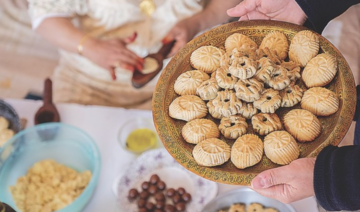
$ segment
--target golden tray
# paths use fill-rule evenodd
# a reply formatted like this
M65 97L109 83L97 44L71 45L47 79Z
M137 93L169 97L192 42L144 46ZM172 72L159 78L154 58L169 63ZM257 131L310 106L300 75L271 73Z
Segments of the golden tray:
M186 122L174 119L169 116L169 106L174 99L179 96L174 92L174 83L180 74L186 71L195 69L190 66L190 56L192 52L200 46L209 45L220 47L224 45L225 39L233 33L241 33L250 37L259 45L266 34L275 30L283 32L290 41L297 32L303 30L309 30L305 27L284 22L272 21L245 21L226 24L208 31L191 41L175 55L163 71L160 77L155 90L152 103L153 111L153 117L156 129L165 147L168 151L179 163L192 172L204 178L221 183L240 185L250 185L251 181L256 175L265 170L277 167L279 166L273 163L264 155L262 160L257 165L241 170L236 168L230 160L221 166L213 167L207 167L199 166L193 158L192 153L193 145L184 141L181 134L181 130ZM340 100L339 110L333 115L326 117L318 117L322 125L322 132L314 141L306 143L298 143L300 147L300 157L315 157L325 147L329 145L338 145L346 134L352 121L356 105L356 92L354 78L349 66L344 58L341 54L330 42L320 35L316 33L320 39L320 52L326 52L336 57L338 64L338 71L333 81L325 87L336 93ZM281 108L276 112L279 116L281 120L284 114L293 108L299 108L299 104L289 109ZM205 118L210 119L219 125L219 120L213 118L208 114ZM226 142L231 146L235 140L220 138ZM300 82L300 87L307 88Z

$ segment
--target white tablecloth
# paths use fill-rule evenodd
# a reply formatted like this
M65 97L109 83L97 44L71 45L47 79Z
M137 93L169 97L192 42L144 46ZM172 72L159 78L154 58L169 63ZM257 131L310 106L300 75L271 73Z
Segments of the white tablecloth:
M125 167L136 158L136 156L121 149L117 141L117 134L120 127L127 120L136 117L143 117L152 118L151 111L135 110L128 110L120 108L116 108L96 106L87 106L72 104L58 104L57 108L61 117L61 122L75 126L85 131L94 139L98 146L102 157L102 168L98 185L92 199L84 211L87 212L116 212L120 211L116 204L116 198L112 190L114 181ZM33 119L36 112L43 102L39 101L7 99L6 101L13 106L21 118L28 119L27 128L34 125ZM314 196L291 204L297 212L318 212L317 206ZM230 190L238 188L238 186L219 184L219 194L223 193Z

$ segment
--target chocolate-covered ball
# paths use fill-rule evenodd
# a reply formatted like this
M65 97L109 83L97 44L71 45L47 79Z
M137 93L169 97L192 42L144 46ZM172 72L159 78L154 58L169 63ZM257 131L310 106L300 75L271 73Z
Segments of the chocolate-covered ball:
M177 192L181 195L185 194L186 192L186 190L184 188L180 187L177 189Z
M190 194L188 193L186 193L182 195L182 200L187 203L188 202L190 202L192 198Z
M157 192L155 195L155 200L158 201L164 201L165 199L165 195L161 192Z
M148 191L144 190L142 191L141 191L139 196L140 196L141 199L147 199L150 195Z
M138 193L137 189L133 188L134 189L130 189L128 195L129 200L133 200L137 198L139 195L139 191Z
M181 202L179 204L178 202L175 206L175 207L178 212L182 212L185 211L186 208L185 203Z
M147 190L150 186L150 183L146 181L142 183L141 187L143 190Z
M160 190L164 190L166 187L166 186L165 182L161 181L160 180L157 184L158 189Z
M151 194L155 194L157 191L157 186L153 185L151 185L148 190L149 193Z
M165 202L163 201L157 201L155 205L155 208L159 209L163 209L165 206Z
M168 189L166 191L166 196L170 197L174 196L175 192L176 191L172 188Z
M147 210L148 209L150 211L154 209L155 207L155 205L151 202L147 202L145 206Z
M145 208L139 208L139 212L147 212L149 211Z
M137 203L138 203L138 207L141 208L145 207L146 202L147 201L143 199L139 199Z
M157 184L160 180L159 176L155 174L151 176L150 179L150 183L154 185L155 184Z
M164 211L167 212L175 212L175 207L172 205L168 204L164 207Z
M179 194L175 194L172 198L173 203L175 204L181 202L182 200L181 196Z

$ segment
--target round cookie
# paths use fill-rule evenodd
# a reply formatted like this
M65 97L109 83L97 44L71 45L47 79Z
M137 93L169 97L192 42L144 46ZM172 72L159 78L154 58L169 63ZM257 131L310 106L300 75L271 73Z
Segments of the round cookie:
M219 91L217 96L215 99L211 100L210 100L214 106L216 111L224 117L229 117L238 113L238 108L239 110L242 106L242 102L236 98L236 96L234 92L230 90L226 90L224 91Z
M281 90L288 86L290 84L290 80L287 74L287 70L284 68L280 66L277 66L272 72L270 75L270 78L267 83L270 87L276 90Z
M301 78L300 72L301 70L300 66L296 64L296 63L292 61L286 62L285 61L281 63L281 66L287 70L287 75L291 81L296 81L296 80Z
M277 31L273 31L271 32L265 36L260 45L259 49L261 49L268 48L276 51L278 56L280 60L284 60L288 55L289 45L287 38L284 33Z
M258 63L258 70L254 76L255 79L264 83L268 83L268 82L271 78L272 71L273 72L276 68L276 66L270 59L266 58L261 58Z
M220 60L222 55L221 51L217 47L211 46L203 46L193 51L190 57L190 62L192 66L193 67L206 73L213 73L220 65Z
M230 146L223 141L219 139L215 138L212 138L202 141L195 146L192 153L195 160L199 165L209 167L221 165L229 160L231 152Z
M246 205L242 203L236 203L232 205L231 206L228 211L225 212L246 212L245 207L246 209Z
M219 119L223 118L223 116L219 111L219 109L215 107L212 100L211 100L207 103L207 107L210 114L213 118Z
M303 109L294 109L287 113L284 117L284 125L286 129L297 141L302 142L308 142L313 141L316 137L320 135L321 131L321 126L320 122L315 115L308 111Z
M210 79L205 81L197 88L196 93L201 99L206 100L211 100L215 98L216 98L217 94L220 89L217 82L215 78L210 78Z
M258 203L251 203L247 208L247 212L263 212L264 208L264 206L262 204Z
M329 54L325 53L318 55L309 61L302 73L302 78L304 82L308 88L313 87L319 87L324 86L331 82L335 76L337 71L337 67L336 58Z
M225 40L225 46L226 52L232 52L234 48L241 49L251 49L256 50L258 46L257 45L254 41L245 35L243 35L239 33L235 33L231 35Z
M261 135L266 135L274 131L282 129L282 125L280 120L277 114L273 113L274 114L260 113L255 115L254 115L251 120L252 120L252 124L254 131Z
M338 111L339 105L339 99L334 92L331 91L325 88L319 87L313 87L306 91L301 101L301 108L305 109L309 111L318 116L328 116L333 114Z
M295 62L301 66L301 67L305 67L308 62L319 53L319 40L318 36L314 33L308 30L304 30L297 33L293 38L290 44L289 51L289 56L290 60Z
M284 131L276 131L267 135L264 139L264 151L266 156L273 162L277 164L282 165L290 164L291 162L299 157L300 151L299 147L297 143L293 137L288 132Z
M246 57L253 60L258 60L257 50L256 52L255 50L248 48L239 48L241 49L235 48L230 55L230 64L233 59L241 57Z
M219 86L220 87L224 89L233 89L235 84L238 80L238 79L229 72L229 68L227 66L223 66L219 68L218 68L215 75L216 80Z
M202 83L210 78L208 74L207 74L202 71L196 70L191 70L193 71L188 71L181 74L177 79L174 84L174 90L177 94L182 95L195 95L197 89L201 84Z
M233 59L229 68L229 72L234 76L240 79L244 80L250 78L254 76L257 70L256 66L257 67L258 66L256 61L246 57L240 57Z
M303 91L298 85L292 84L288 86L288 87L281 91L279 93L281 97L281 107L292 107L297 104L301 101L303 95Z
M254 101L254 104L255 108L259 109L263 113L275 113L276 110L280 107L281 103L281 96L280 96L278 91L271 89L267 89L262 92L261 97L259 100Z
M188 143L197 144L202 141L209 138L217 138L221 135L218 129L216 124L210 120L206 119L195 119L186 123L182 129L182 135L183 137Z
M253 102L259 99L260 99L261 93L264 87L264 85L260 82L255 79L249 79L245 80L239 80L235 85L236 96L240 99L247 102Z
M199 97L192 95L185 95L177 98L170 104L169 109L169 113L170 117L181 120L188 121L198 118L202 118L206 116L207 112L207 108L204 101L199 98Z
M238 138L233 145L231 151L231 160L236 167L240 169L244 169L248 167L252 166L258 163L262 159L263 153L263 143L259 137L255 135L251 134L247 134Z
M243 103L241 108L239 110L238 108L238 113L240 114L247 119L251 119L254 115L258 113L258 110L254 107L252 103Z
M247 132L247 129L248 125L245 118L244 118L240 115L235 115L227 118L225 117L221 119L219 127L220 132L224 135L225 138L233 139L237 139L239 137L243 135Z

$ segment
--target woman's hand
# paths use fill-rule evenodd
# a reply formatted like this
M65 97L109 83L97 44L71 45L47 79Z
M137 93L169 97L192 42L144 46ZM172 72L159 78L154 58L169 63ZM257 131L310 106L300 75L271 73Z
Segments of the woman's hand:
M305 14L295 0L245 0L236 6L230 9L227 12L228 15L234 17L240 17L241 15L240 21L245 20L265 19L266 20L276 20L289 22L297 24L303 24L307 18Z
M143 70L143 58L139 57L133 52L127 49L126 45L132 42L135 40L136 34L130 38L125 39L101 40L89 38L89 40L85 41L84 46L83 55L95 63L109 71L111 75L114 80L116 79L115 70L116 67L120 67L126 69L130 71L134 71L135 69L139 70Z
M315 162L315 158L302 158L296 160L292 162L288 165L268 170L261 173L254 178L251 185L252 189L264 196L276 199L284 203L289 203L303 199L315 195L314 190L313 183L313 179Z

